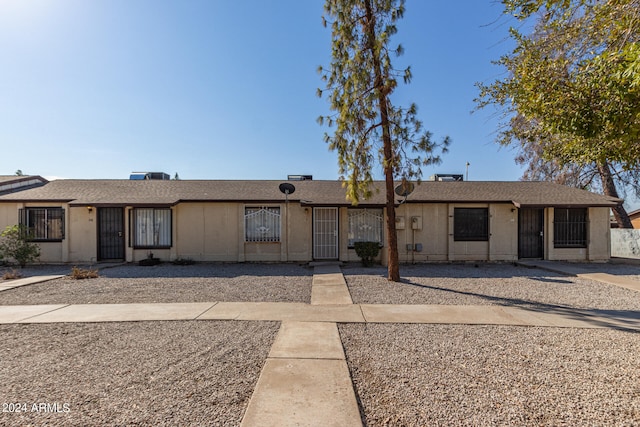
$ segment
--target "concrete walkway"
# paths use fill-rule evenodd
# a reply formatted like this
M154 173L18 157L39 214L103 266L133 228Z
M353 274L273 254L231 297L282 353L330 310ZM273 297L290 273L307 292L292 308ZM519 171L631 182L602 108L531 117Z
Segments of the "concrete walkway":
M326 265L324 266L318 266L314 268L314 273L312 286L311 305L317 305L352 304L352 300L343 275L338 265Z
M281 321L281 327L264 366L242 422L243 427L264 426L313 426L322 420L323 425L348 426L362 425L356 399L336 323L348 322L395 323L473 324L550 327L607 328L640 331L640 312L571 309L560 307L540 309L534 307L490 306L353 304L344 278L338 266L325 265L315 267L313 278L311 304L267 302L223 302L136 304L99 304L0 306L0 323L110 322L172 320L238 320ZM579 265L562 264L543 261L528 261L521 264L600 281L640 291L640 283L626 278L602 273L579 271ZM57 275L9 282L5 288L20 286L45 280L53 280Z
M283 322L260 376L240 426L311 426L321 424L325 426L362 426L358 406L336 323L316 322Z
M519 265L541 269L571 276L579 277L609 284L640 292L640 281L634 280L630 278L606 273L589 271L584 266L579 263L574 263L540 260L527 260L518 262Z
M7 290L19 287L48 281L64 277L64 275L51 275L47 276L38 276L23 278L12 280L5 282L0 282L0 291Z

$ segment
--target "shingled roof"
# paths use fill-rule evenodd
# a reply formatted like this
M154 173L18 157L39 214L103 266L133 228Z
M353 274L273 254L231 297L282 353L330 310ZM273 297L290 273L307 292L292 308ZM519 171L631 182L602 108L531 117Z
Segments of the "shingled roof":
M279 184L287 181L263 180L148 180L143 181L127 180L54 180L40 187L0 196L0 202L49 202L68 203L78 206L111 206L172 205L183 202L224 202L269 203L284 201L286 196L278 190ZM465 202L494 203L500 202L511 203L517 207L540 207L545 206L568 207L611 207L616 205L620 200L582 190L546 182L440 182L426 181L415 186L415 190L407 197L406 203L461 203ZM295 193L288 195L288 200L311 206L347 206L351 204L345 197L345 191L340 181L307 180L290 182L296 187ZM384 182L375 182L372 199L360 202L360 206L383 206L385 202ZM398 203L404 198L395 196Z
M8 175L0 175L0 195L19 191L44 185L48 182L48 181L40 176Z

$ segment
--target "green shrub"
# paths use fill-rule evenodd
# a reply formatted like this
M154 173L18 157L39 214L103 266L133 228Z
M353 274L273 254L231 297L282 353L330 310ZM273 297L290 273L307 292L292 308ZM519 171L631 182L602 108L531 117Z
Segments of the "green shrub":
M376 257L378 256L380 250L380 246L378 242L355 242L354 247L356 254L362 259L363 266L368 267L372 266Z
M15 225L13 226L7 226L4 231L0 235L0 259L5 258L15 260L21 267L25 267L25 265L38 259L40 255L40 249L38 245L30 241L32 236L29 232L28 228L21 225Z

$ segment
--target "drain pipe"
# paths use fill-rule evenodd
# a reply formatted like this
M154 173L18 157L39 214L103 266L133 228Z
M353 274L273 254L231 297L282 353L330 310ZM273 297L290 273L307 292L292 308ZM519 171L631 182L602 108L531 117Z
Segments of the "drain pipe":
M412 248L411 252L412 258L412 264L415 264L415 229L412 228Z

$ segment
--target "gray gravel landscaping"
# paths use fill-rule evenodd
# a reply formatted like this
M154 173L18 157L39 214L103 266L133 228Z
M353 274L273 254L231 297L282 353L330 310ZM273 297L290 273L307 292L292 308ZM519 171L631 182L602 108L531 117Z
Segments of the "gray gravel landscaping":
M12 426L23 425L73 426L172 425L232 426L239 425L279 326L277 322L150 322L79 324L0 325L0 333L3 338L0 348L0 397L4 406L0 418L0 425ZM27 412L16 413L17 404Z
M184 266L165 264L149 267L126 265L100 270L100 278L75 280L68 277L0 292L0 305L45 304L136 303L206 302L213 301L272 302L310 302L313 269L293 264L241 264L199 264Z
M640 333L620 330L459 325L377 324L339 324L339 331L366 426L464 425L469 426L518 425L640 425ZM277 322L178 321L113 323L0 325L0 393L3 403L27 403L28 413L0 413L0 425L239 425L241 419L279 326ZM434 264L402 266L403 283L388 283L385 267L362 268L352 263L342 267L354 303L508 305L543 310L567 308L640 312L640 292L512 264ZM66 278L0 292L0 305L34 304L233 301L275 301L310 302L313 269L293 264L199 264L191 266L160 265L152 267L124 266L102 269L100 278L76 281ZM59 404L60 413L32 412L33 404ZM598 271L633 276L634 268L605 269L608 265L598 265Z
M607 330L455 325L341 324L339 329L364 420L368 426L434 426L555 425L632 426L640 423L640 336L636 333Z
M379 304L434 304L457 305L501 305L530 307L538 309L572 308L610 310L640 310L640 292L630 290L586 279L566 276L537 269L505 264L484 264L429 264L401 266L402 283L389 282L386 278L386 269L382 267L364 268L350 265L342 269L354 303Z

